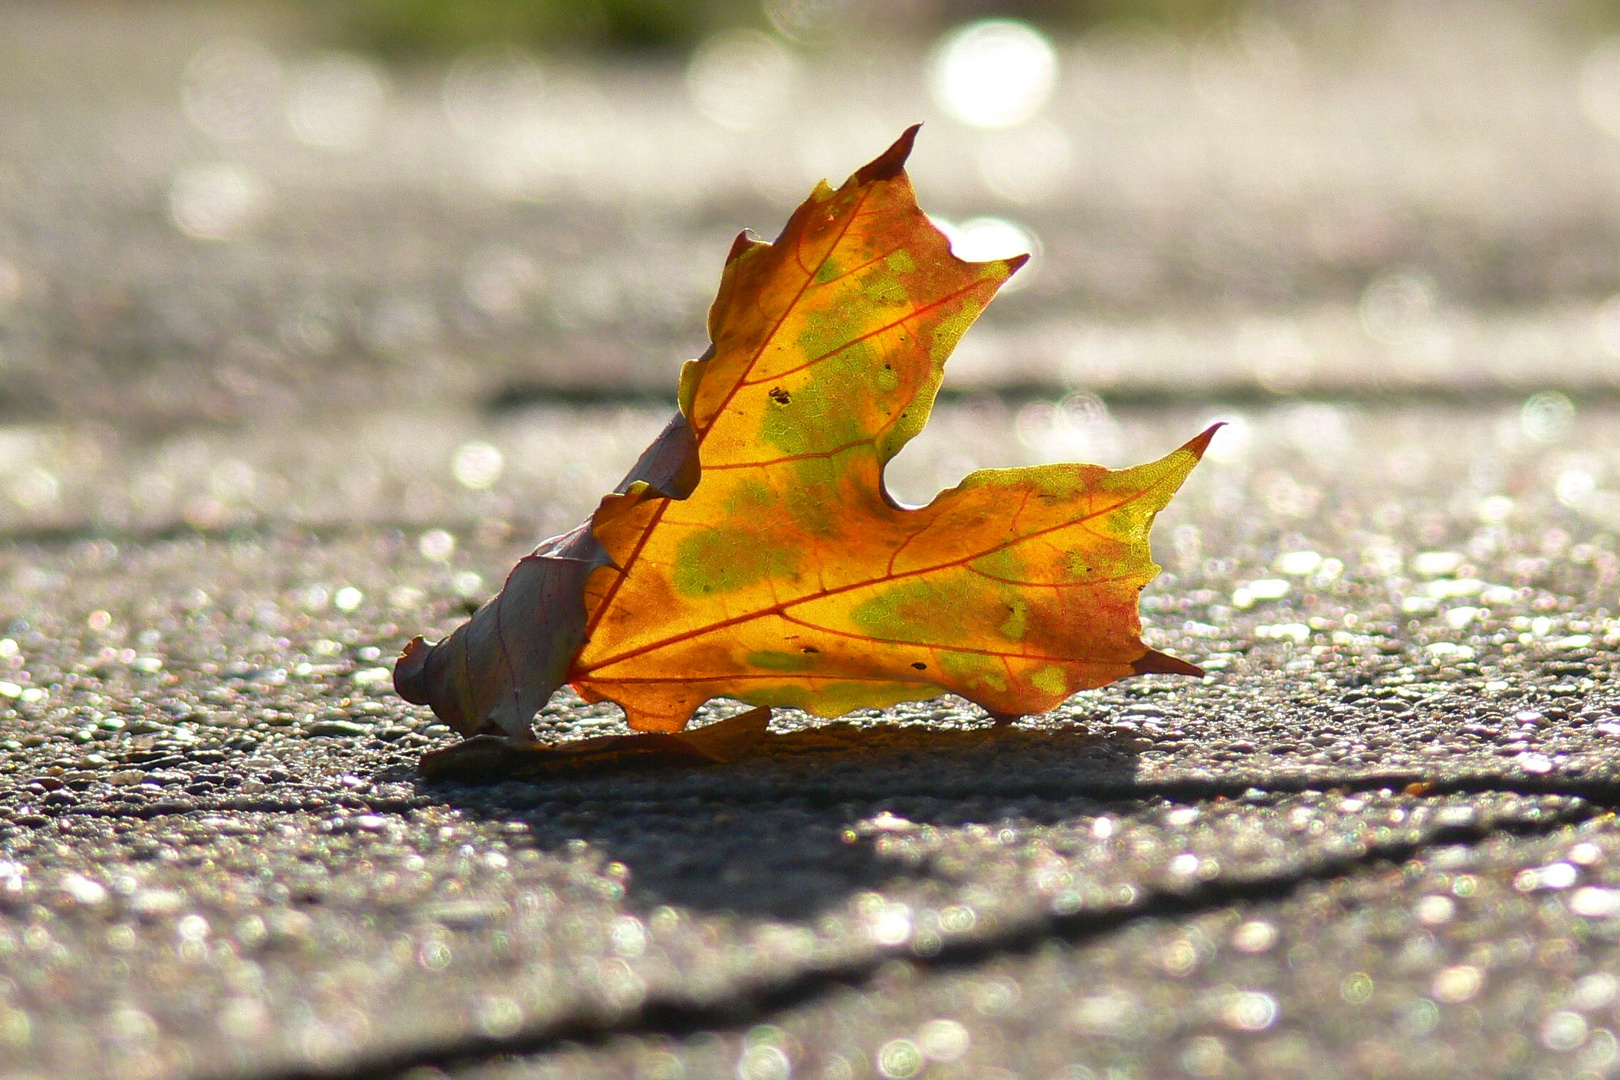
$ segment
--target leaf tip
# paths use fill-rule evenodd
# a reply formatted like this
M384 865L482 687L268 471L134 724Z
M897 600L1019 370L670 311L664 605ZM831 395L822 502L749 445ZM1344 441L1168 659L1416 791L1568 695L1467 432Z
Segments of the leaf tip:
M729 266L740 256L755 247L764 245L766 242L756 237L748 228L740 231L725 259L725 265Z
M405 701L418 705L429 705L430 701L424 682L425 665L430 648L419 634L404 647L394 667L393 680L396 691Z
M864 184L873 181L891 179L901 173L908 158L921 124L909 126L898 139L881 155L857 171L855 175L856 182Z
M1197 458L1201 459L1214 436L1225 424L1224 420L1215 423L1186 444L1183 448L1190 452Z
M1177 658L1150 648L1144 656L1132 663L1133 673L1138 674L1175 674L1195 676L1202 676L1206 673L1202 668Z

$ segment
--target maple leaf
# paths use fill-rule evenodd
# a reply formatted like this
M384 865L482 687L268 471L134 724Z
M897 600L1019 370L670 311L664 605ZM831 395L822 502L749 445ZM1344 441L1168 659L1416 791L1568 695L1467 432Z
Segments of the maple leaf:
M978 471L922 508L901 508L883 488L883 466L926 424L950 352L998 288L1028 257L974 263L958 259L917 205L903 168L917 128L835 190L821 183L771 244L741 234L728 257L709 320L710 349L681 372L678 415L580 528L545 543L517 565L501 594L437 646L413 640L394 669L397 689L463 733L502 732L531 739L533 714L565 680L588 701L614 701L637 731L678 732L702 703L717 696L831 716L954 692L1003 717L1049 710L1074 692L1146 672L1199 674L1196 667L1148 648L1141 640L1137 594L1159 572L1149 553L1148 529L1208 446L1214 427L1159 461L1121 471L1073 463Z

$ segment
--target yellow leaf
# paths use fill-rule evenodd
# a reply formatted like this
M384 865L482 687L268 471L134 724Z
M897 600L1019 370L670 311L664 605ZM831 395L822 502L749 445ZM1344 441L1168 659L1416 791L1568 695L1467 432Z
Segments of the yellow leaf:
M584 533L576 530L544 587L525 577L507 585L513 596L547 595L542 633L498 599L446 644L408 649L395 678L405 696L454 711L465 734L493 725L518 735L555 685L564 658L567 679L585 699L617 702L637 731L679 732L702 702L722 695L760 706L794 706L825 717L955 692L1001 717L1048 710L1074 692L1144 672L1198 673L1196 668L1147 648L1139 636L1138 593L1159 570L1149 558L1148 528L1200 457L1214 428L1159 461L1119 471L1075 463L976 472L920 510L899 508L883 489L883 467L926 424L950 351L1023 258L976 263L961 261L918 207L903 168L916 128L835 191L821 184L771 244L740 236L727 261L709 320L711 349L681 373L680 413L616 492L604 498Z

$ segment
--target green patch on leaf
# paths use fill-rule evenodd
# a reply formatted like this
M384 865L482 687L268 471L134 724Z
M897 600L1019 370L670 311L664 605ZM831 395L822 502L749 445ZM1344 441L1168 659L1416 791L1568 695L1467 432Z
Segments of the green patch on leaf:
M817 663L817 655L800 652L768 651L751 651L746 654L745 661L748 665L766 670L786 672L798 672L814 670Z
M1021 600L1014 600L1009 605L1010 613L998 628L1002 636L1012 641L1021 641L1028 630L1028 608L1026 603Z
M696 532L684 538L676 547L671 581L677 593L690 597L714 595L736 591L768 578L796 577L798 573L797 556L795 552L762 542L761 536L755 531L711 529Z

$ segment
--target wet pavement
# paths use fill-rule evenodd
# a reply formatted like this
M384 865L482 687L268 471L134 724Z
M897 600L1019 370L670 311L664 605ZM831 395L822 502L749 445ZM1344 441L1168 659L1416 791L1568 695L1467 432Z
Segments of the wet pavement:
M0 65L19 110L6 113L0 268L5 378L0 427L0 1077L348 1077L1137 1080L1160 1077L1600 1077L1620 1074L1620 687L1620 457L1611 141L1602 132L1607 53L1503 19L1496 36L1468 35L1437 6L1351 56L1327 33L1256 24L1222 49L1110 39L1068 49L1050 120L1071 142L1075 184L1035 193L985 165L994 137L933 115L924 61L804 70L842 95L801 145L737 172L742 149L788 135L726 128L689 103L690 71L545 66L546 92L589 107L568 122L645 139L626 176L591 190L604 150L585 139L537 163L486 131L492 159L469 157L444 71L391 73L363 153L311 120L309 55L249 17L102 14L71 33L44 8L0 13L31 33L30 65ZM1148 643L1204 666L1205 678L1138 677L1003 728L952 698L824 722L779 709L759 747L730 766L629 767L476 783L421 779L416 758L456 736L391 691L389 664L406 639L448 633L538 539L575 523L663 425L674 365L701 345L701 315L729 237L743 223L768 233L816 172L845 173L918 115L931 117L915 174L925 207L1005 216L1044 243L1028 288L1001 299L965 342L931 423L890 468L891 489L916 503L975 468L1078 459L1118 466L1159 456L1218 418L1228 423L1154 532L1162 575L1143 596ZM250 93L224 114L198 52L225 37L287 119ZM540 716L543 738L581 739L625 731L617 712L562 693ZM1456 65L1420 63L1438 41Z

